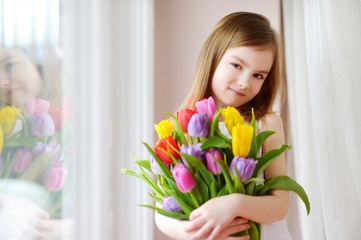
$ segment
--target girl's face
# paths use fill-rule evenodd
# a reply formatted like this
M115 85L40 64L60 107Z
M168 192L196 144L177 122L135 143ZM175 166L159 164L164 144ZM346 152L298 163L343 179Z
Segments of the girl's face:
M8 105L14 105L18 107L24 106L31 97L38 97L43 87L43 83L40 75L37 69L34 65L21 49L10 49L0 48L0 97L2 102Z
M230 106L236 108L248 102L256 96L260 90L267 76L271 69L273 63L274 55L271 49L249 46L242 46L244 47L232 48L227 49L220 61L213 76L211 86L212 92L212 96L218 106Z

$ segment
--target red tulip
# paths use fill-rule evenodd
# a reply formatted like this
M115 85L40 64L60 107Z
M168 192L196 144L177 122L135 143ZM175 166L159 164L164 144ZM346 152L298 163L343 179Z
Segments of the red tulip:
M191 118L191 117L197 112L189 109L182 109L178 112L177 113L177 119L179 122L184 132L187 132L188 124Z
M174 139L173 137L169 136L165 138L159 140L154 148L155 151L157 155L164 163L169 164L173 164L173 159L167 154L171 154L174 158L178 160L180 159L180 155L178 153L179 151L179 147L177 143ZM178 152L177 152L169 145L172 145Z

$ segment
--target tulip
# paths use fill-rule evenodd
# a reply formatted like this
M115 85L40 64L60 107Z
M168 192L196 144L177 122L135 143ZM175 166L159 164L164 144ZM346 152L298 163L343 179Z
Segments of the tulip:
M53 160L52 164L58 163L61 157L60 150L61 152L61 148L60 144L45 144L40 142L36 142L36 145L34 149L33 150L33 157L35 158L44 153L48 154L48 158Z
M53 135L55 132L55 124L53 120L49 114L45 113L40 113L38 112L34 114L34 115L30 120L31 132L32 136L37 137L45 137Z
M196 108L199 113L203 112L207 113L209 119L212 121L214 115L218 108L217 107L213 98L211 97L207 98L209 99L205 99L200 101L196 103Z
M12 133L17 121L18 117L18 116L11 106L6 106L0 110L0 127L4 128L3 129L3 135L6 136L7 136ZM19 108L14 108L20 113L21 113L21 109Z
M235 168L236 168L243 182L247 181L248 180L252 177L254 171L257 163L258 161L255 160L251 158L244 158L237 156L235 156L232 161L230 165L230 169L234 177L235 175Z
M244 124L244 123L243 119L240 113L236 108L228 106L227 108L223 108L221 111L221 113L224 119L226 127L227 128L230 135L232 135L232 129L233 127L238 125L239 124Z
M36 99L33 96L28 102L25 108L25 112L26 112L29 118L31 118L34 114L36 112L48 113L49 108L50 104L49 102L45 100L40 98Z
M68 170L67 169L62 163L58 163L51 167L50 169L44 176L43 181L43 185L50 191L58 191L62 189L67 173Z
M182 193L187 193L191 191L194 187L195 185L195 181L193 176L192 175L186 168L182 163L178 163L174 168L172 174L174 178L178 188Z
M57 130L61 130L65 124L69 121L72 116L73 112L72 113L71 109L67 108L62 109L56 108L57 109L53 109L51 113L49 112L52 117L54 121L55 127Z
M150 166L153 174L158 175L162 175L163 173L160 167L153 157L151 155L150 160ZM167 164L165 164L168 169L169 167L169 165Z
M206 154L207 167L209 171L213 173L214 175L218 175L222 173L222 171L219 165L215 160L216 159L222 161L224 161L223 160L219 151L214 149L209 149L207 153Z
M232 128L232 149L234 156L239 155L237 156L243 157L247 157L250 151L253 135L254 131L253 127L246 124L239 124Z
M181 126L184 132L188 132L187 131L188 124L191 118L191 117L197 112L189 109L182 109L178 112L177 113L177 119Z
M21 149L16 152L14 158L15 156L16 160L13 166L13 171L17 173L21 173L25 171L29 166L31 162L32 159L32 155L29 149Z
M179 151L179 147L177 143L174 139L173 137L169 136L165 138L159 140L154 148L155 151L157 155L164 163L168 164L172 164L173 163L173 159L167 154L171 154L174 158L178 160L180 159L180 155L178 153ZM177 152L170 146L173 146L178 152Z
M162 120L159 124L155 124L154 127L160 138L161 139L163 139L171 135L171 134L173 130L173 126L170 120Z
M205 156L205 151L201 149L202 143L198 143L198 144L191 145L185 146L187 145L182 145L180 149L180 151L181 153L191 155L197 158L202 161L204 160ZM185 166L188 167L188 165L185 159L182 156L182 160Z
M209 125L209 121L207 116L206 113L195 113L191 118L188 125L188 134L192 137L207 137L209 134L210 129Z
M162 202L162 206L163 210L175 212L181 212L182 210L178 203L176 201L172 196L165 196L163 201Z

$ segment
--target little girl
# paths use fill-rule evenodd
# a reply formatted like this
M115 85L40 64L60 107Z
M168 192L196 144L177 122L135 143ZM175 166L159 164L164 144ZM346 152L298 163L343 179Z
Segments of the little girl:
M215 27L203 46L197 64L193 85L187 98L194 95L194 102L204 98L213 97L217 105L222 107L231 106L238 109L246 122L251 120L251 109L254 108L258 129L277 131L262 145L262 152L267 152L280 147L285 142L282 122L281 118L272 111L274 100L280 86L280 64L279 49L275 33L270 26L269 22L265 17L253 13L237 12L224 17ZM230 237L236 233L248 229L247 219L260 223L262 228L262 239L286 240L291 239L284 220L288 212L289 204L289 195L287 191L273 190L266 195L259 197L245 195L236 193L211 199L190 214L190 221L180 221L157 214L155 218L158 228L167 235L173 238L198 240L199 239L249 239L249 236L237 237ZM270 164L264 172L265 179L281 175L287 175L285 156L283 154ZM186 102L180 107L187 107Z

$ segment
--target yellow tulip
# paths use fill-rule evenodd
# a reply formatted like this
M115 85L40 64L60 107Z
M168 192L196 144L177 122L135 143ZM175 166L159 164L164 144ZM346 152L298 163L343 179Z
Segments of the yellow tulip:
M244 158L247 157L250 151L253 135L254 131L253 127L246 124L239 124L232 128L232 149L234 156L239 156Z
M3 129L3 135L8 136L13 130L16 124L16 122L18 118L18 116L14 110L10 106L6 106L0 110L0 127L4 128ZM21 109L19 108L14 108L20 113L21 113Z
M154 127L160 138L161 139L165 138L171 135L171 134L173 130L173 126L170 120L162 120L159 124L155 124Z
M227 108L223 108L221 111L221 113L224 119L225 125L228 130L229 134L232 135L232 131L233 127L239 124L244 124L243 118L237 109L233 107L227 106Z
M3 134L2 127L0 127L0 154L1 156L3 145Z

